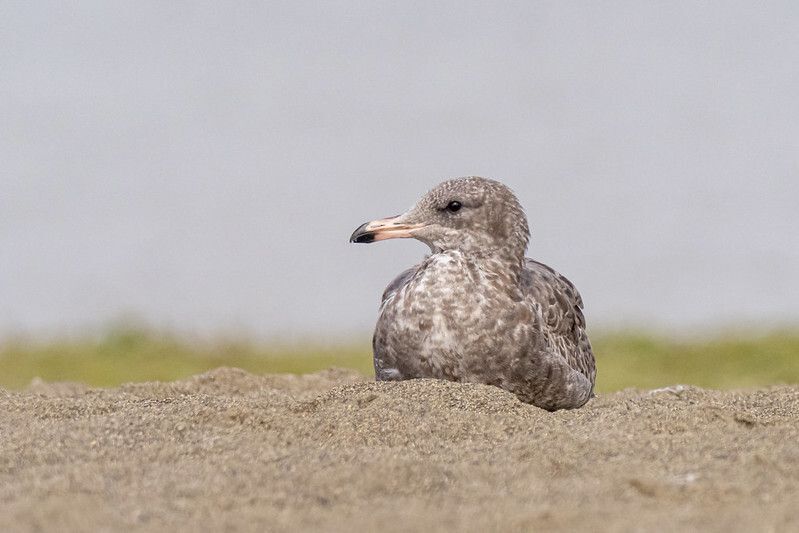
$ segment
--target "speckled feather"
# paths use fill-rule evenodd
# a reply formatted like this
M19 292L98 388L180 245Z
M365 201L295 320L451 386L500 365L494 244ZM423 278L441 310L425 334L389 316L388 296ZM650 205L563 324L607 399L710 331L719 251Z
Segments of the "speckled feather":
M512 392L523 401L550 410L580 407L592 397L596 373L595 361L585 327L582 299L572 283L550 267L524 256L529 233L525 215L515 196L507 187L493 180L471 177L447 181L430 191L407 213L401 216L403 221L425 225L412 236L430 245L432 253L419 264L401 273L384 291L373 341L375 374L378 380L434 378L491 384ZM444 206L453 201L464 204L459 213L448 213Z

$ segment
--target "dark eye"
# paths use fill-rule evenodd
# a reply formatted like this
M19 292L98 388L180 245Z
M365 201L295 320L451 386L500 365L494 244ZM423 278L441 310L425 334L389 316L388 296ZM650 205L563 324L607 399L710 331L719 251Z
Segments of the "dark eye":
M456 201L452 201L446 206L447 211L452 212L456 212L460 210L462 206L461 202Z

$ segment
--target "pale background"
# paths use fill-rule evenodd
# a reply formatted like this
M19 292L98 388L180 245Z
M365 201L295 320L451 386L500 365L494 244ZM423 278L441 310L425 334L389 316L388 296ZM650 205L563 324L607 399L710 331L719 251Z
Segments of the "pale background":
M442 178L473 174L495 177L515 188L534 227L530 254L567 274L581 289L593 328L642 327L690 332L730 325L765 329L799 322L799 3L485 2L260 2L82 2L0 2L0 334L59 335L96 331L115 321L130 319L188 334L330 339L365 334L373 325L380 292L393 276L422 257L426 247L408 240L357 246L346 243L351 231L366 219L399 213Z

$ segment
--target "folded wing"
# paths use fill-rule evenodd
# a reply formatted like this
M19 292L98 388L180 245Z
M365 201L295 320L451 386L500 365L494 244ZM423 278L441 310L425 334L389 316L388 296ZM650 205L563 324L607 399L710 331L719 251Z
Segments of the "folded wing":
M543 321L542 331L554 355L562 357L570 368L578 372L588 380L592 390L595 380L596 372L595 359L586 331L586 325L583 313L583 301L575 286L566 278L547 265L526 257L522 280L522 287L526 294L540 310Z

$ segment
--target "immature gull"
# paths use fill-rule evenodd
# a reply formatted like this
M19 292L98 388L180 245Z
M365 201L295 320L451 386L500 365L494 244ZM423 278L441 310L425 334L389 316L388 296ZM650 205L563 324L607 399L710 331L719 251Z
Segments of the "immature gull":
M435 378L495 385L514 393L520 400L550 410L581 407L592 397L596 373L594 356L586 333L582 299L573 284L550 267L524 256L530 235L525 214L513 192L498 181L475 177L448 180L427 193L405 214L364 223L351 235L351 242L366 243L393 238L412 237L428 245L432 253L419 264L401 273L384 291L373 341L376 380L399 380L417 378Z

